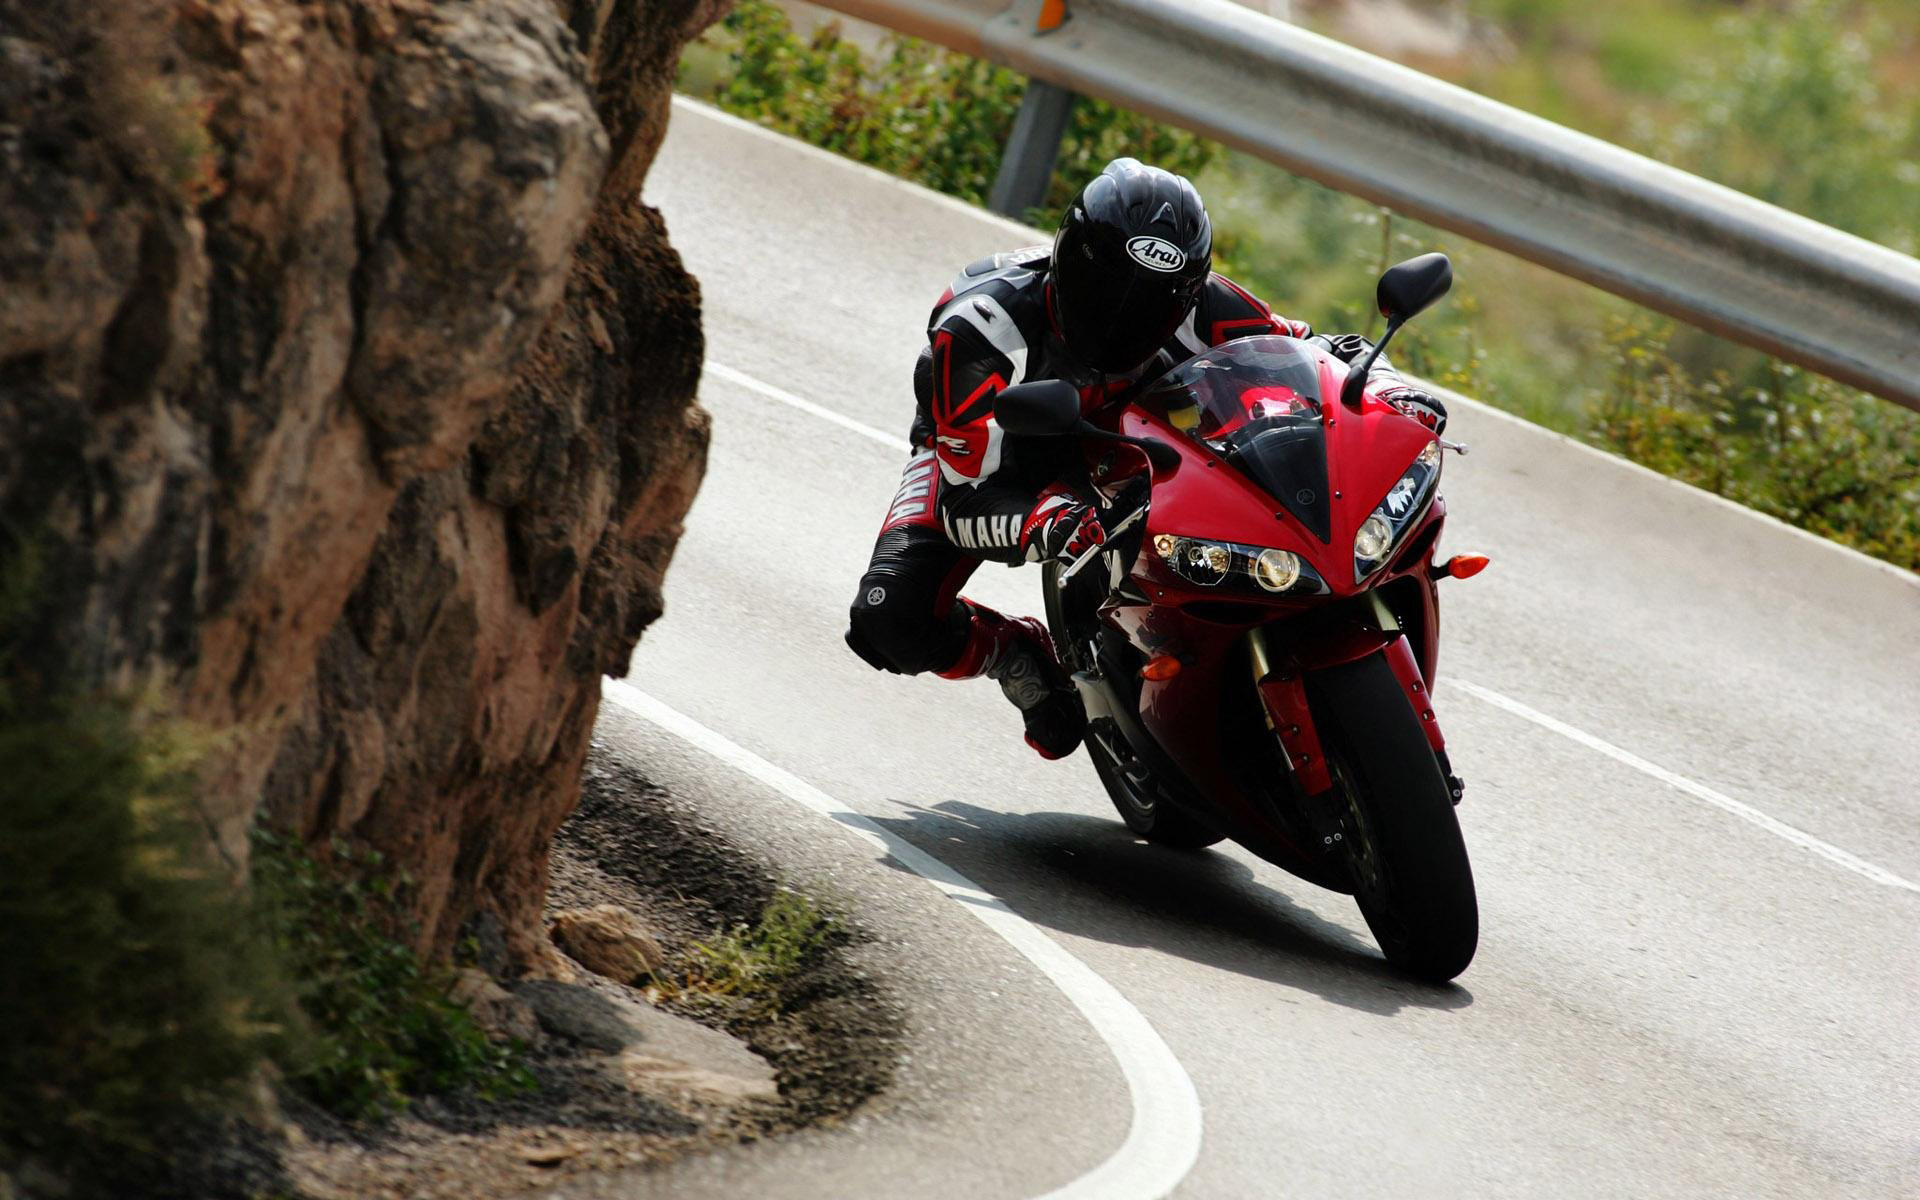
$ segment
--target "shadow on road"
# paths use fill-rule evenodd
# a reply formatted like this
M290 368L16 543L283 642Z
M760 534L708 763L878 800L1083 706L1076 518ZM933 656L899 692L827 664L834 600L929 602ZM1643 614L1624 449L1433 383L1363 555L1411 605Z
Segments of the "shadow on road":
M1117 945L1149 948L1218 969L1317 994L1332 1003L1384 1016L1405 1008L1456 1009L1472 1004L1472 993L1457 984L1433 986L1408 979L1390 969L1372 943L1298 905L1286 895L1258 882L1245 864L1218 852L1170 850L1141 841L1117 821L1064 812L1005 813L947 800L931 807L900 804L906 815L875 821L974 879L1028 920L1052 929Z

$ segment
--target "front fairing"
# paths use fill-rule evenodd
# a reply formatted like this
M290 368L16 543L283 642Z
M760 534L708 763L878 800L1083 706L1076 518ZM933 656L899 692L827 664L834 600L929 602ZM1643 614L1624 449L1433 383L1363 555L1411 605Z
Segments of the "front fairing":
M1316 597L1239 595L1245 589L1197 589L1158 562L1151 548L1154 533L1289 550L1301 556L1327 585L1319 599L1350 596L1380 583L1392 573L1391 565L1355 578L1354 539L1361 526L1435 439L1431 431L1369 393L1355 412L1337 399L1347 364L1302 340L1274 336L1238 340L1207 351L1165 375L1118 416L1119 431L1167 442L1181 454L1181 467L1156 479L1146 547L1135 561L1135 572L1172 593L1194 592L1194 598L1230 598L1291 608ZM1429 513L1408 522L1388 563L1419 541Z
M1190 443L1199 446L1282 504L1305 528L1324 543L1330 536L1330 504L1326 431L1322 415L1325 402L1339 393L1334 363L1303 341L1279 335L1240 339L1209 350L1168 371L1135 401L1142 410L1160 418Z

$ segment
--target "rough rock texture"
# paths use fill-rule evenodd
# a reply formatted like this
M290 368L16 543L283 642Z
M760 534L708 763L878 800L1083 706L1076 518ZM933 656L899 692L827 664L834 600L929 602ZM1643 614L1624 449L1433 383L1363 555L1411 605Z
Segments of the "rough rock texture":
M15 666L62 687L139 694L212 733L204 805L211 830L236 863L259 812L317 842L341 834L383 850L415 879L424 948L443 952L463 927L494 936L522 968L549 954L538 921L550 836L573 805L602 672L620 672L639 632L660 612L660 579L704 466L706 416L691 404L701 351L697 289L637 192L662 132L672 65L681 43L718 14L725 0L0 0L0 554L11 578L27 541L44 564L34 634Z
M497 1040L515 1040L530 1045L538 1035L537 1016L526 1001L514 995L483 971L473 967L463 967L456 972L454 984L448 994L450 1000L466 1009L478 1027L490 1037Z
M569 958L595 973L621 983L633 983L642 976L658 971L666 962L660 944L632 912L617 905L603 904L586 908L565 910L553 916L549 932L553 941Z

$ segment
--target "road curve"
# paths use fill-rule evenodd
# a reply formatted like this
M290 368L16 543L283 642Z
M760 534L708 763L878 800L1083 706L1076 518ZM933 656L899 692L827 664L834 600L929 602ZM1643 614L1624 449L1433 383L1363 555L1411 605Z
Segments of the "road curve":
M1033 236L1005 222L680 101L647 190L704 288L710 364L702 394L716 421L711 471L668 579L668 611L634 656L635 685L975 881L1122 993L1163 1037L1198 1089L1206 1132L1178 1196L1910 1196L1920 1191L1920 893L1920 736L1920 588L1912 578L1476 405L1461 406L1453 430L1474 452L1449 464L1450 546L1491 553L1493 568L1448 590L1439 711L1469 794L1461 811L1483 902L1480 957L1453 988L1418 987L1385 970L1354 908L1232 848L1185 856L1134 843L1117 823L1082 757L1047 765L1028 753L996 688L876 675L839 644L847 604L897 477L911 363L929 304L960 264ZM668 785L711 799L717 817L831 874L889 930L920 1045L895 1091L855 1126L692 1161L618 1194L1033 1196L1093 1170L1124 1141L1133 1114L1110 1052L1046 980L910 875L885 870L828 823L660 730L610 710L601 733L638 747ZM1037 610L1037 575L984 566L972 594L1019 611Z

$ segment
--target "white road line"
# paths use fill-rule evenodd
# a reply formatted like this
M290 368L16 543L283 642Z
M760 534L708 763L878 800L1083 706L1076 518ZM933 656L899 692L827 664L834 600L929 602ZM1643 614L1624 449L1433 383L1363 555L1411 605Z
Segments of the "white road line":
M1876 883L1920 893L1919 885L1775 818L1751 806L1687 778L1490 689L1463 680L1453 679L1444 682L1489 704L1556 733L1710 805L1714 806Z
M704 371L762 396L790 406L893 449L903 451L909 448L905 436L887 434L882 431L724 365L710 361L704 364Z
M1781 821L1753 807L1642 758L1492 690L1454 678L1448 684L1646 774L1690 796L1718 808L1878 884L1920 893L1919 885ZM766 384L732 368L709 362L705 369L733 383L837 424L865 437L904 449L902 439L888 436L877 429Z
M1191 1170L1201 1148L1203 1120L1199 1098L1185 1070L1152 1025L1115 987L983 888L945 864L809 784L624 681L604 678L603 693L617 704L856 834L934 885L1040 969L1072 1003L1113 1053L1130 1093L1134 1114L1128 1135L1116 1152L1092 1171L1047 1194L1040 1200L1158 1200L1172 1191Z

